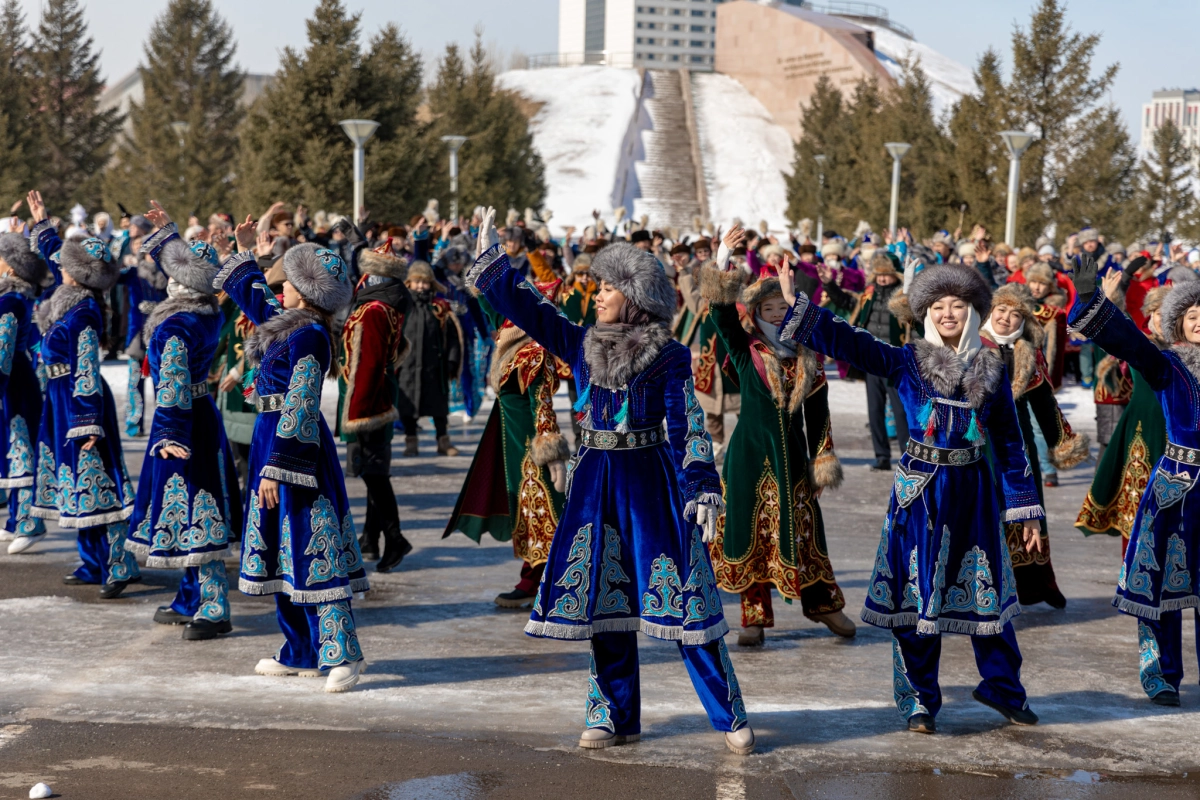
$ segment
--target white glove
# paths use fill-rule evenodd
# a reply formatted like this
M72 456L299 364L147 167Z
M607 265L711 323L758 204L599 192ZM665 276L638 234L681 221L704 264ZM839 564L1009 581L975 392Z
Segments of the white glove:
M705 543L711 543L715 537L718 517L720 512L719 507L714 505L701 503L697 505L696 516L696 524L702 529L702 541Z
M918 267L923 263L917 257L908 257L904 263L903 282L902 290L907 296L912 282L916 275Z
M719 245L716 258L716 268L723 272L728 270L728 266L731 256L731 251L727 244L722 240Z
M554 488L560 493L564 493L566 485L566 469L564 461L553 461L547 465Z
M479 232L477 242L476 259L501 241L494 224L496 212L495 207L488 207L484 214L479 227Z

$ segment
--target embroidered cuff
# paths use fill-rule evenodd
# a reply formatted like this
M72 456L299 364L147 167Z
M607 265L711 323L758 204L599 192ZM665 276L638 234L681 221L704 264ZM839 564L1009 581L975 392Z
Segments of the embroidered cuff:
M243 252L232 255L225 262L213 282L214 290L219 292L223 290L224 285L234 274L239 268L248 263L257 266L256 258L252 252Z
M726 509L723 497L721 493L701 492L685 505L684 515L685 519L694 523L699 504L717 507L720 514L724 514Z
M73 427L68 430L66 434L66 439L74 439L93 436L104 437L105 433L102 427L98 425L88 425L84 426Z
M498 244L490 248L478 257L464 277L465 283L469 286L473 286L481 291L486 292L495 281L510 265L502 245Z
M167 446L183 448L187 454L187 458L191 457L192 453L190 445L184 443L170 438L165 438L155 442L150 446L149 451L150 455L157 455L159 450Z
M798 291L795 304L789 312L789 316L784 322L779 335L781 340L791 340L805 345L817 321L818 313L806 293Z
M1046 515L1043 507L1040 505L1026 506L1008 509L1005 514L1005 522L1011 522L1024 521L1040 519L1044 519Z
M317 482L314 476L282 469L268 465L263 467L260 473L260 477L313 489L317 489Z
M1082 306L1077 302L1069 316L1068 330L1092 340L1116 314L1120 313L1116 306L1106 299L1101 291L1097 290L1091 301Z
M149 255L157 262L162 247L173 238L179 238L178 229L176 224L172 222L166 225L153 233L143 241L139 249L139 253L143 255Z
M46 219L33 226L30 231L29 241L29 245L32 252L39 255L41 254L39 245L42 234L48 231L58 233L50 219Z

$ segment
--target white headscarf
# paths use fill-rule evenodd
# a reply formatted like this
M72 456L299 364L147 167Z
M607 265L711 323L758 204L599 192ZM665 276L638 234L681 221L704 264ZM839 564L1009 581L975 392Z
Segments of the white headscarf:
M790 340L781 340L779 334L779 326L768 323L761 318L756 312L754 316L755 323L767 343L771 345L776 354L781 358L793 358L797 356L797 343Z
M982 341L979 334L980 326L980 318L974 307L968 304L968 315L965 327L955 351L964 367L969 366L975 356L982 348ZM924 321L924 337L926 341L937 346L946 347L932 319L931 310L927 310Z
M987 332L998 345L1007 346L1011 345L1022 336L1025 328L1025 321L1023 318L1018 326L1013 333L1006 335L999 334L994 330L990 316L982 327L983 331Z

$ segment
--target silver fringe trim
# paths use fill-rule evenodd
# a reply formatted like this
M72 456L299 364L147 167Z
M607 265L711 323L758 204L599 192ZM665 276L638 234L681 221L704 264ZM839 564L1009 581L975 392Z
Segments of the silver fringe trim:
M28 476L4 479L0 479L0 489L32 487L35 481L33 474Z
M493 263L506 254L501 244L497 244L479 256L463 277L465 283L469 286L477 288L476 283L481 276Z
M1131 615L1146 619L1156 620L1160 619L1162 614L1189 608L1200 608L1200 597L1192 595L1186 597L1160 601L1159 607L1150 606L1135 602L1118 595L1114 599L1113 604L1118 610Z
M57 509L49 509L34 506L29 512L32 517L48 520L56 521L60 527L72 529L80 529L127 520L132 514L135 507L131 505L120 510L86 517L63 517Z
M1094 305L1089 309L1087 313L1073 325L1067 325L1069 332L1079 334L1083 332L1100 312L1109 301L1105 297L1098 302L1095 302L1096 298L1093 298ZM1097 287L1097 294L1101 294Z
M1005 522L1010 522L1031 520L1044 518L1046 515L1044 508L1040 505L1020 507L1006 510L1005 515Z
M139 254L145 255L149 255L154 248L160 245L168 238L173 235L179 236L177 223L171 222L154 232L149 236L144 239L139 250Z
M182 448L187 452L187 457L190 458L192 454L191 448L177 441L168 439L164 439L152 444L149 450L150 455L156 455L161 448L170 446Z
M245 263L250 262L256 262L255 255L251 252L245 252L232 255L226 261L217 274L213 281L214 291L219 292L223 290L224 283L235 269Z
M979 636L999 635L1010 621L1020 613L1020 603L1012 603L999 617L996 621L979 622L941 617L936 620L928 620L920 619L918 614L911 612L896 614L883 614L864 607L860 615L861 621L874 626L884 628L915 627L919 634L930 635L936 633L952 633Z
M31 252L37 255L41 255L38 245L38 240L41 232L49 228L53 228L54 224L51 219L47 218L33 226L30 230L29 237L29 245Z
M587 625L572 625L530 620L524 630L526 634L537 637L567 640L586 640L598 633L639 631L648 636L662 640L677 641L686 646L700 646L721 638L730 631L727 622L723 619L718 623L703 630L693 631L686 630L679 626L666 626L635 617L626 617L617 619L597 620Z
M351 586L346 586L323 590L298 590L284 580L279 579L263 582L250 581L243 577L239 581L239 589L242 593L253 596L262 596L282 593L288 595L292 602L302 604L316 604L334 602L340 600L350 599L352 595Z
M350 586L351 591L356 593L369 591L371 587L368 578L364 576L360 578L351 579Z
M713 493L700 493L692 500L686 504L684 512L684 518L689 521L694 521L697 511L697 507L702 504L714 506L718 507L720 515L726 513L726 507L722 495Z
M779 336L780 340L787 341L794 341L794 338L802 322L809 305L811 301L807 294L801 291L797 291L796 302L793 308L793 315L789 321L780 331Z
M315 476L312 476L286 470L271 466L264 466L260 472L260 477L314 489L319 488Z
M100 425L93 425L91 426L83 426L71 428L66 432L65 439L71 439L80 438L94 435L102 437L106 434Z
M196 553L190 553L184 556L150 556L151 546L127 538L125 542L125 549L144 559L146 568L167 569L174 569L200 566L206 563L217 560L223 560L230 551L228 546L218 550Z

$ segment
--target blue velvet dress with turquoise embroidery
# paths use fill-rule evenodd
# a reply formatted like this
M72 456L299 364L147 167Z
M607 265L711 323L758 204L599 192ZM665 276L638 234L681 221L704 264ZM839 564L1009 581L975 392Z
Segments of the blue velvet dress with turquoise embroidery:
M584 641L597 634L634 631L687 645L703 645L720 639L728 630L708 553L694 520L697 501L721 502L721 482L713 463L712 447L692 384L690 350L669 340L652 364L615 392L592 383L582 346L588 329L573 324L510 267L507 257L497 248L477 261L475 283L497 310L571 367L581 393L578 407L584 416L583 427L598 431L644 431L659 443L638 449L607 450L584 447L570 465L568 496L526 632L533 636Z
M949 632L983 636L999 635L1020 608L1002 521L1044 517L1021 437L1009 380L1003 376L978 408L972 408L961 385L953 396L943 396L921 372L915 344L895 348L801 297L782 325L781 336L851 364L865 372L889 378L896 386L912 428L905 433L915 441L941 448L967 450L981 445L985 432L995 460L995 478L987 458L960 465L928 463L904 453L898 467L862 617L869 624L887 628L915 628L918 635Z
M1182 343L1161 351L1100 291L1087 302L1077 301L1069 316L1070 327L1138 371L1159 397L1166 423L1168 446L1156 465L1139 505L1117 584L1114 605L1123 612L1139 618L1140 673L1144 690L1152 697L1169 688L1177 691L1182 675L1180 631L1182 610L1200 607L1200 496L1193 494L1200 471L1200 378L1184 359L1189 356L1193 365L1197 364L1197 345Z
M313 314L311 324L301 325L268 346L254 374L253 387L259 398L281 397L281 407L258 413L251 444L241 571L239 589L250 595L285 594L297 605L315 605L350 599L353 593L369 589L357 540L336 445L320 407L322 387L331 362L331 335ZM258 327L282 314L307 314L301 310L284 311L268 286L251 254L237 254L227 261L217 281L254 324ZM260 507L256 493L262 477L279 481L279 505L272 510Z
M33 314L33 298L24 292L11 287L0 296L0 434L0 488L9 491L9 515L6 524L7 532L16 536L38 535L45 532L44 521L32 516L36 462L36 444L42 410L42 397L30 352L34 335Z

